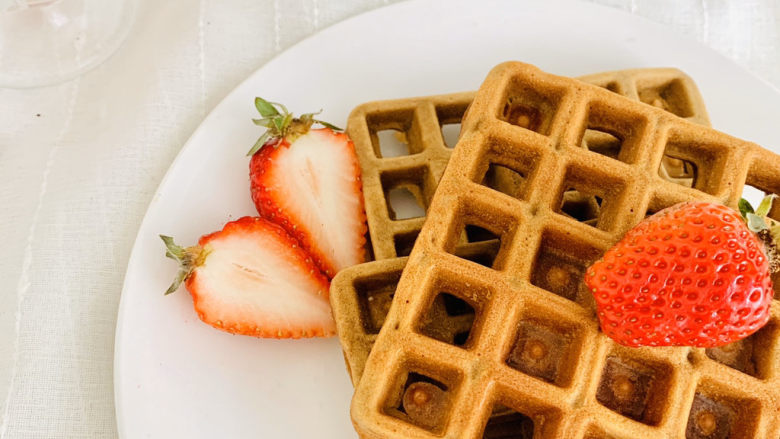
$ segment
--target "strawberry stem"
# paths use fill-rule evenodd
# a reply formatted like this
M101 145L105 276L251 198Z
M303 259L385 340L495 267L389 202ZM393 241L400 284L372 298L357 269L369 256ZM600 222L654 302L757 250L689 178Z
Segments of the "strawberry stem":
M195 246L184 248L176 244L171 236L159 235L166 246L166 257L174 260L179 263L179 270L174 280L165 293L165 295L171 294L177 290L182 282L184 282L198 266L202 265L209 251L199 246Z
M764 229L757 233L757 235L764 245L766 254L769 262L769 268L771 274L780 271L780 254L775 240L769 230L770 229Z
M314 123L318 124L335 131L344 131L340 128L325 121L313 118L322 111L314 113L306 113L297 118L290 113L284 105L268 101L259 97L255 97L255 106L262 117L259 119L252 119L254 124L263 127L267 129L255 143L249 151L247 155L252 156L266 144L273 141L274 147L276 147L280 144L279 139L287 139L290 143L297 137L306 134Z
M771 273L775 273L780 271L780 251L778 248L778 242L780 242L780 223L767 215L771 212L773 201L779 197L775 194L771 194L762 199L757 209L754 210L748 201L743 198L739 202L739 211L750 230L754 232L763 243L769 263Z

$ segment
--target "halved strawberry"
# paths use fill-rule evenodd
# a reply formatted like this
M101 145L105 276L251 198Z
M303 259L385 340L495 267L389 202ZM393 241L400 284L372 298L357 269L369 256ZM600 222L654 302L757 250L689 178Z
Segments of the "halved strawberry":
M185 248L177 246L170 237L160 235L167 247L166 256L178 261L181 266L176 279L165 294L175 292L183 280L192 297L195 309L201 320L217 328L231 333L273 338L293 338L334 335L336 331L328 300L329 282L318 269L308 254L279 226L258 217L245 217L227 223L221 231L202 236L196 246Z
M338 128L313 118L314 114L305 114L296 119L282 105L271 103L256 97L256 105L263 118L254 122L269 129L251 150L250 173L252 198L260 215L282 226L299 241L326 275L331 278L341 269L363 262L366 226L359 165L353 144L346 134L338 132ZM313 123L321 123L326 128L310 129Z

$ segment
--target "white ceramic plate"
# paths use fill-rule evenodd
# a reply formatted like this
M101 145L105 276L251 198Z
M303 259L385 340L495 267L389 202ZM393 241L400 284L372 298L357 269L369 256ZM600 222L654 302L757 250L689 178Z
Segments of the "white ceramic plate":
M173 261L165 259L158 233L172 234L181 243L194 243L201 234L220 229L225 221L255 212L249 196L246 152L261 132L249 120L255 113L252 102L256 94L283 103L298 112L325 108L322 119L343 125L351 108L364 101L452 92L476 89L492 65L512 59L533 63L554 74L575 75L622 68L676 66L694 77L705 97L714 127L765 145L779 145L780 93L716 53L663 27L618 11L574 1L440 1L404 2L355 17L323 31L289 49L250 76L207 117L182 150L162 182L142 224L127 269L116 334L115 385L118 428L122 438L354 438L348 410L352 391L337 338L296 341L264 340L226 334L199 323L186 290L164 298L163 293L176 272Z

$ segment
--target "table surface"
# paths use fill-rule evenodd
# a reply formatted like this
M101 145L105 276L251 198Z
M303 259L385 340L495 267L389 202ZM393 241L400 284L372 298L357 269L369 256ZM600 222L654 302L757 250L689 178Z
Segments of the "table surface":
M285 48L327 26L391 1L245 0L141 0L131 34L117 53L101 66L76 79L57 86L27 90L0 89L0 234L4 239L0 262L0 439L54 437L87 438L116 436L112 381L114 333L118 305L125 268L138 227L159 182L178 151L206 114L239 82ZM689 35L720 52L780 88L780 0L590 0L597 3L622 9L670 26L670 30Z

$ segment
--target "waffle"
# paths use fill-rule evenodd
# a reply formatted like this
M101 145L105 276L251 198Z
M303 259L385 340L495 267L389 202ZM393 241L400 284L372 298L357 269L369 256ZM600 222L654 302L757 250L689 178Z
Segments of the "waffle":
M457 133L462 116L473 99L474 91L447 95L376 102L362 105L354 110L349 120L348 129L360 158L370 236L370 252L376 261L342 271L332 284L331 299L350 376L355 385L359 379L367 357L386 315L405 261L396 259L408 255L423 223L424 217L397 219L391 202L393 191L407 191L418 205L418 213L423 215L451 153L454 139L446 139L442 133L450 128L448 135ZM649 68L607 72L584 76L580 80L599 86L634 100L648 103L703 125L710 125L703 100L694 82L680 70L671 68ZM382 157L378 133L393 129L413 154L393 157ZM564 194L567 213L595 215L599 208L595 200L572 191ZM613 156L619 149L614 146L616 139L604 133L593 132L584 137L583 147ZM466 245L459 249L462 255L477 262L493 260L498 241L477 245ZM521 186L507 169L495 168L487 178L490 185L509 193ZM665 178L683 182L690 181L690 164L666 157L663 168Z
M581 280L584 269L646 215L684 200L710 200L735 206L746 184L769 193L780 193L780 157L760 147L576 80L554 76L522 63L505 63L492 70L477 94L463 122L462 134L429 208L428 217L401 276L391 306L358 383L351 410L354 426L362 438L476 438L494 435L541 438L780 438L780 305L774 302L769 324L744 341L719 349L621 347L600 332L592 304ZM622 140L617 159L580 147L586 129L611 132ZM492 163L515 171L523 184L511 196L482 183ZM562 215L563 194L572 190L595 199L599 207L596 218ZM498 251L487 267L455 255L464 240L475 243L499 240ZM690 187L665 180L658 172L665 155L691 164L694 176ZM472 313L469 331L445 339L435 321L443 317L457 319Z
M437 96L376 102L362 105L353 110L348 123L348 133L353 140L360 160L372 258L376 260L408 255L424 221L424 210L428 206L455 144L454 136L444 139L443 130L448 134L457 133L463 115L474 96L474 91ZM634 100L645 102L665 109L697 123L709 125L709 120L703 100L694 82L680 70L669 68L635 69L602 73L581 77L582 80L605 88ZM420 208L421 216L409 218L397 218L391 203L392 191L407 191L413 196ZM614 154L616 139L606 133L588 132L582 145L609 155ZM406 147L405 155L386 157L383 152L379 136L390 131ZM674 178L688 178L683 161L666 157L664 170Z

